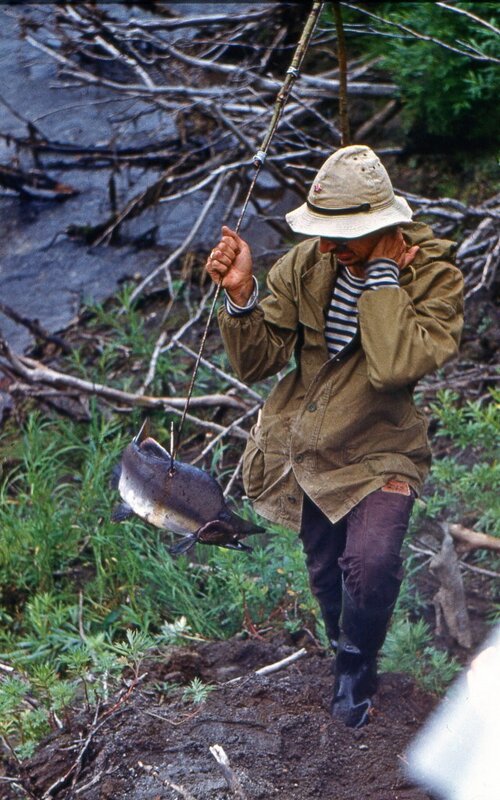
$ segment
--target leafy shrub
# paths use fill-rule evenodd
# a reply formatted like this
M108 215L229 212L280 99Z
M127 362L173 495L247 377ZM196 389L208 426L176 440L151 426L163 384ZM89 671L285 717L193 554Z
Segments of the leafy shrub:
M500 535L500 391L491 389L489 399L461 402L457 393L446 390L439 393L436 402L431 405L432 412L439 423L436 433L436 441L447 440L449 454L435 459L431 472L430 487L426 511L430 516L438 516L445 512L447 521L466 522L493 535Z
M381 66L389 72L391 80L397 85L404 105L404 118L407 128L465 142L480 142L490 147L496 140L500 121L497 99L500 92L500 73L498 67L498 32L457 11L471 12L498 29L500 15L497 3L488 2L481 3L459 2L454 4L457 12L434 3L408 2L404 3L370 3L366 9L379 18L350 11L346 15L346 22L353 20L355 24L346 27L357 36L354 41L364 54L368 52L381 58ZM475 51L485 55L484 61L473 57ZM359 37L360 23L365 29L364 35ZM445 46L441 45L429 39L439 39ZM456 49L470 54L462 56Z
M460 670L460 665L445 653L432 646L432 634L423 619L413 623L408 620L402 619L392 625L383 647L380 666L382 670L402 672L409 674L426 690L434 692L442 692Z

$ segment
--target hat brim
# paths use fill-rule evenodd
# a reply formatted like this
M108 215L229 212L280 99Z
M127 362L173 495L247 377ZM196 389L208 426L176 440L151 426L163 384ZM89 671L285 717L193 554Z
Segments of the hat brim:
M334 216L328 216L315 213L305 203L285 216L287 223L294 232L305 235L347 239L356 238L372 233L380 229L409 222L412 218L412 210L404 198L395 196L393 202L384 209L374 209L364 212Z

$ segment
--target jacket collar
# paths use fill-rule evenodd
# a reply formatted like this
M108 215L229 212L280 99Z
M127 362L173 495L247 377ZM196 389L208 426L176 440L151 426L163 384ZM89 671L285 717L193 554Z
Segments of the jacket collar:
M325 328L325 322L327 310L330 304L334 281L337 273L337 263L333 254L327 253L322 256L302 274L301 282L303 289L300 317L300 321L308 327L323 333Z

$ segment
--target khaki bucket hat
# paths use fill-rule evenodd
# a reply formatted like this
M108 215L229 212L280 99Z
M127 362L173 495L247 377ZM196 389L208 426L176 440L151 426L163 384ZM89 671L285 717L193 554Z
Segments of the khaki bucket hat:
M412 217L412 211L404 198L396 197L388 174L378 157L369 147L362 145L351 145L338 150L326 160L314 179L305 204L286 214L286 221L294 232L312 236L349 239L363 236L383 228L408 222Z

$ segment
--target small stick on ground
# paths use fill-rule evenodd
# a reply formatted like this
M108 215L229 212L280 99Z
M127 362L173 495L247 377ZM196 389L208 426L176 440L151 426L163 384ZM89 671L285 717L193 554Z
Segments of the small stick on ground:
M255 674L261 676L271 674L282 669L283 668L288 666L308 654L305 648L302 648L295 653L279 661L263 667L255 671Z
M247 796L245 793L237 776L231 767L228 757L222 746L215 744L209 748L211 754L212 754L220 768L229 788L239 800L248 800Z
M282 669L283 668L288 666L308 654L306 648L301 648L301 649L287 657L279 661L263 667L249 674L261 676L271 674ZM240 676L225 682L229 684L237 682L248 676Z

